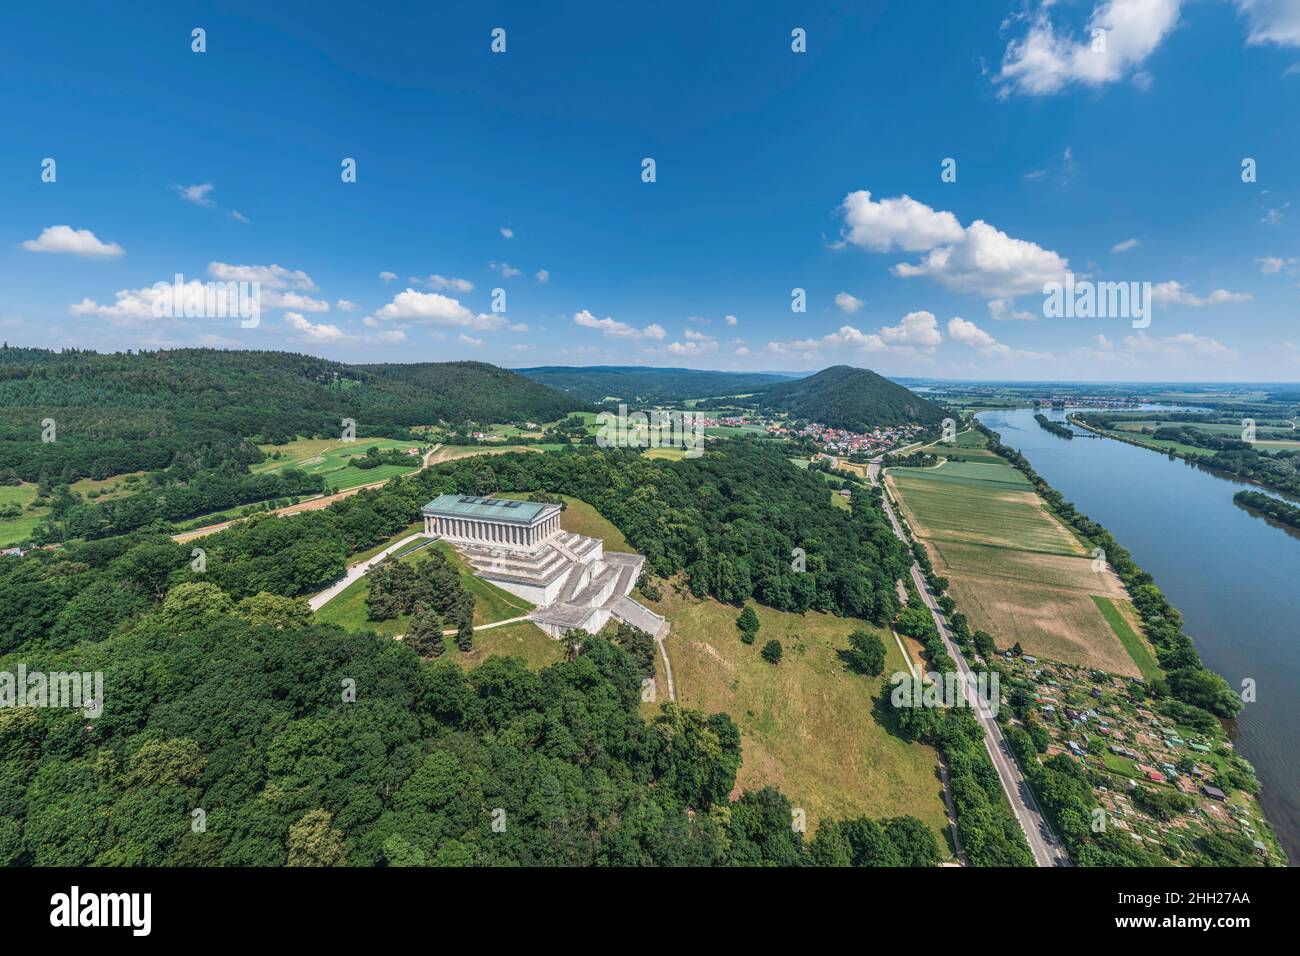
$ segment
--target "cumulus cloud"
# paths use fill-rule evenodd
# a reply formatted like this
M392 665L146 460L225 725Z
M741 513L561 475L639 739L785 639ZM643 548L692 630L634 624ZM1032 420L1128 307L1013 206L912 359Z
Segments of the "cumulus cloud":
M335 305L340 311L349 312L355 311L357 307L356 303L346 299L338 299Z
M574 314L574 323L580 326L597 330L607 337L634 339L646 339L661 341L666 338L666 331L661 325L654 323L638 329L628 324L609 317L598 319L587 309Z
M1135 238L1129 238L1111 247L1111 253L1122 253L1137 247L1141 243Z
M522 274L520 270L504 262L491 261L488 266L495 271L499 272L503 278L512 278L517 277Z
M289 309L317 313L330 311L330 306L327 301L310 297L297 292L289 291L287 292L271 289L261 291L261 300L264 307L274 309Z
M284 320L299 336L313 342L337 342L350 338L343 331L333 324L315 324L311 322L298 312L289 311L284 314Z
M844 313L849 314L857 311L863 306L864 301L846 292L843 291L836 294L834 301L836 306Z
M514 237L514 232L512 228L508 227L501 227L500 232L502 236L508 239Z
M917 263L899 263L892 268L893 275L905 278L927 276L953 292L974 293L993 298L1008 299L1024 294L1041 291L1045 283L1063 280L1069 260L1030 241L1013 238L982 220L976 220L966 230L960 241L933 249Z
M995 79L1003 96L1016 92L1028 95L1043 95L1056 93L1074 84L1097 87L1134 75L1141 84L1149 84L1150 78L1142 70L1143 65L1178 23L1181 0L1100 0L1093 9L1079 38L1059 32L1052 20L1052 0L1042 0L1035 11L1028 15L1029 27L1022 37L1011 40L1004 53L1001 68ZM1103 31L1104 43L1095 42L1096 31Z
M847 195L841 208L844 215L844 225L841 231L842 241L878 252L888 252L897 248L906 251L921 251L962 240L963 231L956 217L950 212L936 210L907 196L873 201L868 190L858 190Z
M735 326L738 324L738 320L736 316L731 314L724 315L724 322L729 326Z
M457 337L457 341L462 344L477 347L481 347L484 343L482 339L475 338L464 333L460 333Z
M106 243L100 240L88 229L75 230L67 225L57 225L45 228L36 239L28 240L21 243L22 248L35 252L73 255L85 258L96 258L103 259L120 257L125 254L125 250L115 242Z
M1002 299L995 299L987 301L987 307L991 317L999 321L1026 321L1035 320L1038 316L1028 311L1015 309L1012 302Z
M1181 305L1195 307L1201 307L1250 301L1252 297L1250 293L1236 293L1221 289L1215 290L1205 297L1198 297L1187 290L1180 282L1172 280L1155 284L1151 291L1151 297L1154 302L1161 305Z
M882 326L877 332L866 332L849 325L843 325L839 329L820 338L809 338L786 341L769 341L765 347L768 352L779 355L796 355L809 360L814 359L824 352L849 351L864 353L893 352L903 354L931 353L943 341L935 316L927 311L914 311L904 316L896 326Z
M897 248L926 254L918 263L899 263L892 268L893 275L904 278L927 276L951 291L980 294L988 298L1009 299L1021 294L1040 292L1045 282L1063 279L1069 260L1030 241L1013 238L980 219L963 228L954 213L935 210L909 197L872 201L867 191L850 193L841 208L844 213L843 242L881 253Z
M545 284L549 282L550 274L548 270L544 269L539 269L536 274L536 281L541 284Z
M267 266L261 265L235 265L213 261L208 264L207 273L211 278L221 281L257 281L263 289L295 289L301 291L317 291L317 286L308 274L300 270L290 270L275 264Z
M396 273L389 271L381 271L379 274L379 278L386 283L395 280L397 277Z
M451 290L458 293L465 294L474 290L474 284L467 279L454 277L445 277L439 274L433 274L422 280L413 277L412 282L419 282L440 290Z
M482 330L498 329L506 324L506 319L499 314L475 314L455 299L438 293L426 293L409 288L394 297L392 301L375 312L375 317L381 320L398 320L421 324L431 324L457 326Z
M1239 12L1245 18L1248 31L1247 42L1251 44L1271 43L1286 46L1300 46L1300 5L1291 0L1234 0Z
M1031 351L1014 349L1002 343L974 323L959 317L955 317L948 322L947 331L950 340L977 350L983 356L989 358L1027 360L1050 358L1045 354Z

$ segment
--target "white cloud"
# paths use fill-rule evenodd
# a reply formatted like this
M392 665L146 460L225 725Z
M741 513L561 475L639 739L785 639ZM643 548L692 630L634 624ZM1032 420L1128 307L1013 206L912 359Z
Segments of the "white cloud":
M379 274L379 278L386 283L395 280L397 277L396 273L389 271L381 271Z
M974 323L959 317L955 317L948 322L947 330L950 340L977 350L984 357L1002 359L1030 360L1050 358L1050 355L1031 351L1014 349L1000 342Z
M1284 268L1291 269L1295 267L1297 260L1294 258L1286 258L1271 256L1256 257L1255 261L1259 267L1261 273L1266 274L1275 274L1281 272Z
M914 347L930 352L939 345L942 339L935 316L927 311L916 311L906 314L897 326L880 328L880 337L886 345L900 347Z
M313 324L298 312L289 311L284 314L284 320L290 327L302 337L313 342L336 342L350 338L336 326L331 324Z
M992 318L999 321L1026 321L1035 320L1038 316L1028 311L1015 309L1013 302L1003 299L994 299L987 302L987 308Z
M1133 335L1126 336L1123 341L1123 347L1129 351L1176 357L1189 354L1193 355L1218 357L1236 354L1235 350L1224 345L1214 338L1196 335L1191 333L1182 333L1162 338L1148 336L1145 331L1140 331Z
M405 331L398 329L380 331L370 338L383 343L398 343L408 340Z
M501 227L500 232L502 236L508 239L513 238L515 232L509 227Z
M421 282L433 288L444 290L448 289L463 294L473 291L475 285L470 281L463 278L445 277L439 274L433 274L422 280L412 278L412 282Z
M210 194L213 190L213 184L209 183L187 186L175 185L171 187L180 195L183 200L205 208L211 208L215 206L215 202L210 198Z
M357 307L356 303L345 299L340 299L336 301L336 306L340 311L349 312L355 311Z
M503 278L512 278L517 277L522 274L520 270L504 262L491 261L488 266L494 270L499 272Z
M679 356L686 356L710 354L716 353L718 349L718 343L712 337L688 330L685 334L686 343L674 341L667 346L667 353Z
M935 210L907 196L872 201L870 191L858 190L847 195L842 205L845 223L841 231L842 241L878 252L887 252L896 248L908 251L928 250L945 243L958 242L962 237L963 231L956 217L950 212Z
M529 326L525 323L520 322L509 325L509 331L517 333L523 333L529 331Z
M1111 247L1111 253L1123 253L1139 246L1139 241L1135 238L1129 238Z
M927 276L951 291L978 294L991 298L1008 299L1027 293L1041 293L1044 283L1063 280L1069 260L1032 242L1013 238L982 220L976 220L967 228L961 241L933 249L916 264L900 263L892 268L893 275L905 278Z
M457 337L457 341L462 344L477 347L481 347L484 343L482 339L472 337L464 333L460 333Z
M1099 0L1087 20L1080 39L1058 33L1051 16L1052 0L1042 0L1035 12L1027 17L1031 23L1024 36L1009 43L996 79L1003 97L1013 91L1029 95L1044 95L1058 92L1073 84L1097 87L1117 81L1132 73L1138 74L1140 84L1149 84L1151 78L1140 69L1177 24L1181 0ZM1094 49L1095 30L1104 30L1104 49Z
M1293 0L1235 0L1239 13L1246 18L1248 33L1247 42L1251 44L1272 43L1285 46L1300 46L1300 5Z
M1245 302L1253 297L1248 293L1235 293L1222 289L1215 290L1205 297L1198 297L1186 290L1180 282L1172 280L1155 284L1151 289L1151 300L1161 305L1180 305L1198 307Z
M265 289L296 289L302 291L317 291L317 287L311 277L301 270L290 270L278 265L235 265L213 261L208 264L207 271L209 277L221 281L256 281Z
M76 230L67 225L58 225L45 228L37 239L22 241L21 246L26 250L36 252L74 255L85 258L117 258L125 254L124 248L114 242L105 243L98 239L92 231L86 229Z
M541 284L545 284L549 282L550 276L549 270L541 269L536 274L536 281Z
M331 308L327 301L310 297L296 292L283 292L273 289L261 291L261 301L264 308L277 309L288 309L315 313L328 312Z
M483 330L497 329L506 324L505 318L498 314L475 314L455 299L436 293L423 293L409 288L394 297L392 301L375 312L376 317L383 320L402 320L420 323L459 326Z
M738 324L738 320L736 316L731 314L724 315L724 322L729 326L735 326Z
M574 314L574 323L580 326L597 330L607 337L637 339L649 339L661 342L666 336L666 330L655 322L639 330L628 324L609 317L598 319L587 309Z
M864 301L846 292L841 291L837 293L834 299L835 304L844 314L850 314L857 311L863 306Z
M250 224L250 219L238 210L231 209L230 214L231 218L239 222L246 224Z
M780 355L797 355L806 360L813 360L825 352L853 351L867 353L893 352L901 354L931 353L943 340L933 313L925 311L915 311L904 316L896 326L883 326L875 333L864 332L853 326L845 325L819 339L811 338L788 341L769 341L765 347L768 352Z

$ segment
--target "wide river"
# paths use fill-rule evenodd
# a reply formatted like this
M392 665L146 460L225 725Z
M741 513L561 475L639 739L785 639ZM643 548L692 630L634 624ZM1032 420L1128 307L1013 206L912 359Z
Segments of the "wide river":
M1184 626L1205 663L1238 689L1248 677L1257 685L1257 702L1246 704L1232 729L1237 750L1253 763L1262 785L1261 802L1293 865L1300 864L1300 589L1300 538L1238 507L1231 498L1239 488L1258 488L1146 449L1103 438L1060 439L1038 426L1032 409L981 412L978 419L1002 436L1003 443L1021 451L1040 475L1085 514L1105 526L1155 580L1184 618ZM1053 410L1048 416L1063 422L1065 412Z

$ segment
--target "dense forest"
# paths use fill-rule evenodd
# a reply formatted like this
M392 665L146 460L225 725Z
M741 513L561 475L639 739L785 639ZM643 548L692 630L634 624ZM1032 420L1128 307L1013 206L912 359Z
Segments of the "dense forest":
M939 406L869 370L836 365L807 378L772 386L755 396L761 408L787 412L793 417L806 419L834 427L863 431L877 427L909 423L936 424L944 418L944 412Z
M729 798L742 757L739 733L730 718L667 706L649 723L638 714L642 680L653 666L652 642L586 637L576 657L534 673L512 658L492 658L465 675L453 661L427 662L405 644L315 624L302 598L337 577L349 554L392 536L438 491L549 490L589 494L602 489L628 536L654 545L658 571L687 570L694 587L850 611L879 620L893 615L892 577L906 565L901 546L885 547L878 511L829 509L821 481L753 443L735 442L696 461L653 462L631 452L586 451L447 463L289 520L259 515L203 540L202 564L161 525L0 562L0 671L103 671L103 714L90 722L76 709L0 709L0 865L804 865L935 865L940 851L932 833L915 818L824 820L812 841L791 827L791 802L772 788ZM387 582L376 603L426 600L452 621L464 617L449 579L432 560L426 578ZM794 543L807 547L810 585L793 584L785 572Z
M56 352L0 346L0 473L12 472L24 480L102 478L134 471L164 469L181 456L245 443L283 442L298 436L338 436L344 417L355 420L357 437L410 437L410 426L447 422L553 421L583 407L583 403L507 370L477 362L422 363L407 365L351 365L290 353L198 349L108 354L71 350ZM47 419L53 422L52 440L43 440Z
M632 366L545 366L515 370L520 375L589 403L599 403L608 398L617 398L626 403L674 403L682 400L749 394L797 377L778 373L749 373Z

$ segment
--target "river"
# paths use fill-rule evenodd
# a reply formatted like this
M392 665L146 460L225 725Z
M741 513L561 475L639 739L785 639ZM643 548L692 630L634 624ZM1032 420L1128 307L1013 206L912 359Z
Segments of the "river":
M1205 663L1239 689L1246 678L1256 681L1257 701L1246 704L1231 730L1238 752L1252 762L1262 785L1261 803L1292 863L1300 865L1300 592L1300 539L1241 508L1231 498L1239 488L1262 489L1154 452L1106 438L1061 439L1039 427L1033 409L982 411L977 418L1026 456L1036 471L1083 513L1105 526L1151 576L1184 618L1184 627ZM1064 421L1064 412L1043 410L1052 420Z

